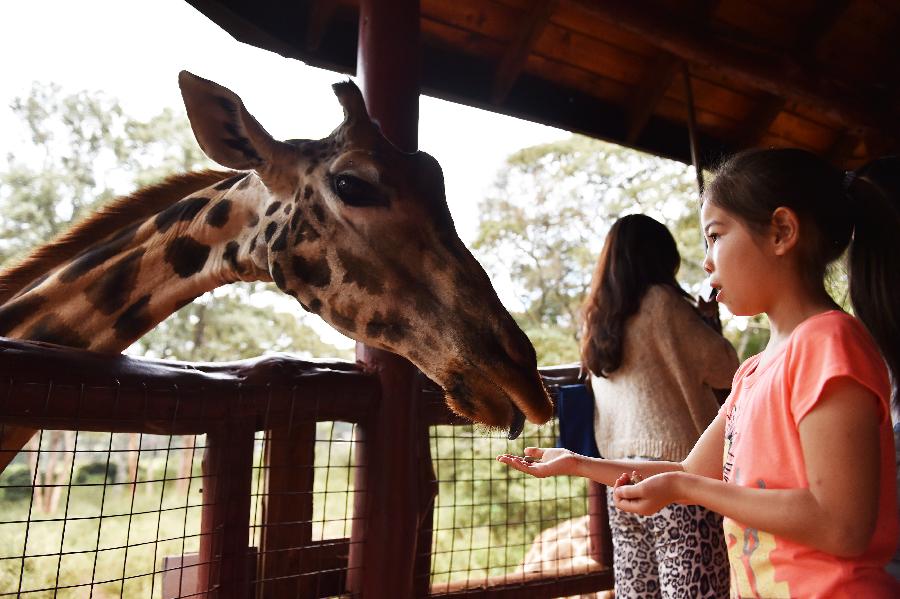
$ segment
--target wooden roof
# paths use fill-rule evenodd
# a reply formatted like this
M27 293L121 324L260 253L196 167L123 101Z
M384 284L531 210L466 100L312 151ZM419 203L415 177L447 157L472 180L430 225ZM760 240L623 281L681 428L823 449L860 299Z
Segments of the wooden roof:
M422 93L570 130L690 163L687 92L683 73L689 72L700 151L705 165L727 152L754 146L794 146L810 149L849 169L868 158L900 150L900 0L548 0L421 0ZM358 11L357 0L187 0L240 41L339 72L355 73Z

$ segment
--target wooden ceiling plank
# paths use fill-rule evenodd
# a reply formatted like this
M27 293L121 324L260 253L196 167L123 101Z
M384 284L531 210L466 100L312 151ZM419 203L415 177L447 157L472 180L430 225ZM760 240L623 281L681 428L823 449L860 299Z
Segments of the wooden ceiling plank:
M663 51L658 53L651 67L636 90L630 103L629 120L627 127L626 142L630 144L634 143L649 120L663 96L670 86L682 61L667 52ZM722 0L702 0L698 6L693 10L693 19L699 21L708 21Z
M872 129L888 129L889 135L896 138L900 137L900 127L893 118L873 102L859 95L849 96L844 89L836 87L834 83L800 67L796 60L786 57L779 61L762 59L755 54L708 36L703 36L694 24L677 15L665 15L645 10L627 0L607 0L597 3L586 0L569 0L619 26L657 43L659 47L688 61L724 73L745 85L791 100L803 101L816 106L836 122L848 127L861 126Z
M548 24L556 5L555 0L533 0L531 8L525 16L516 38L506 51L498 67L492 91L492 101L496 104L501 104L507 97L511 88L521 73L532 50Z

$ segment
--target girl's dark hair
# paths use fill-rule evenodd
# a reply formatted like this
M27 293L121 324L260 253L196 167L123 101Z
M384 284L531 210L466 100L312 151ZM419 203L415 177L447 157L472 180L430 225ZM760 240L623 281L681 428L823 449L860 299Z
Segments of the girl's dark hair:
M797 213L802 233L800 247L803 270L812 286L822 289L826 267L849 247L848 262L850 296L854 310L878 344L895 380L900 374L900 156L876 159L855 171L843 172L812 153L797 149L758 149L741 152L724 162L704 194L704 199L734 214L753 228L762 230L770 225L773 212L782 205Z
M622 366L624 327L628 318L638 312L642 298L649 287L656 284L667 284L686 296L675 279L681 261L674 238L664 225L646 215L636 214L623 217L614 223L606 238L593 276L590 292L582 308L584 325L581 349L583 367L597 376L606 377Z

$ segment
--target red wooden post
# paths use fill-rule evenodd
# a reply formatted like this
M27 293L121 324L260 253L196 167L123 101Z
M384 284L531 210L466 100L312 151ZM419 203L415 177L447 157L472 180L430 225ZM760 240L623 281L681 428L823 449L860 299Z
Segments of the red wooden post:
M203 475L200 548L198 563L197 590L201 597L209 599L247 599L250 595L249 570L247 566L254 430L252 422L231 422L207 434L207 445L202 463Z
M303 549L311 545L312 533L314 466L316 435L316 422L311 420L298 423L291 427L285 422L272 427L266 447L266 461L268 471L261 541L258 596L264 599L312 596L312 576L303 576L308 570L302 562Z
M419 423L415 369L408 361L388 352L358 344L357 357L366 367L378 373L382 388L382 403L373 418L358 427L361 455L357 466L355 516L351 539L347 579L348 590L363 593L366 599L411 597L420 521L428 511L419 482L422 427ZM370 116L379 123L385 136L402 150L415 151L417 144L419 61L419 0L361 0L357 70Z

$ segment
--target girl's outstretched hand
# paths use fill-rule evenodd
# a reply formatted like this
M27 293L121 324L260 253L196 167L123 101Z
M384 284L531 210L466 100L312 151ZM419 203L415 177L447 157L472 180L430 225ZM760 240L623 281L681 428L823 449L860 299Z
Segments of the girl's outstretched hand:
M524 449L525 457L508 454L504 454L497 457L498 461L524 473L539 478L562 475L575 475L575 465L578 455L569 450L561 448L544 448L528 447Z
M650 515L654 514L667 505L674 503L678 500L678 484L679 476L683 473L668 472L655 475L642 480L634 471L633 473L623 473L616 481L613 494L615 506L620 510L641 515Z

